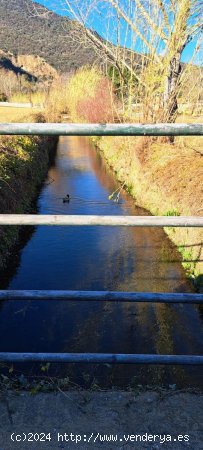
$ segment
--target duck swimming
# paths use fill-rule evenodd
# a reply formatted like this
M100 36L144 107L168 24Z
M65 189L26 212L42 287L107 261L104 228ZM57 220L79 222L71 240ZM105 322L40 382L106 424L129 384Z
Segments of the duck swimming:
M68 193L63 199L63 203L69 203L70 201L70 196Z

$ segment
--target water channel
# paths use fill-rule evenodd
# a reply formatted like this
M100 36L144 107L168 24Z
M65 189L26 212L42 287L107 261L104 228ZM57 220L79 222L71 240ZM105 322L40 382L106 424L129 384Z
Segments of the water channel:
M17 289L102 290L168 292L192 292L192 286L186 278L180 262L179 254L162 229L149 228L71 227L47 227L39 226L31 231L18 256L17 260L0 281L1 288ZM31 352L95 352L189 354L200 354L203 340L202 325L202 315L199 306L140 304L84 302L41 302L12 301L0 303L0 351ZM51 167L38 199L38 214L45 214L147 215L145 210L135 206L135 201L123 190L118 204L107 198L119 185L113 173L94 146L86 138L70 137L61 137L58 144L56 159ZM81 385L94 382L102 386L116 386L125 387L129 384L155 384L200 387L202 373L198 367L171 366L95 365L54 365L49 371L60 376L70 376L73 381ZM19 364L16 370L34 374L40 372L37 364L24 366ZM63 197L68 193L71 199L69 203L63 203Z

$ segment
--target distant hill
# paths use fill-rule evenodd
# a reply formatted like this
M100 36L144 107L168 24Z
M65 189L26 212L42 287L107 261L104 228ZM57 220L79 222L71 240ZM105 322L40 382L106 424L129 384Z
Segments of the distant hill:
M92 63L98 58L94 50L80 47L76 49L76 45L71 38L71 35L74 30L75 25L74 21L56 14L50 11L38 4L34 3L30 0L0 0L0 47L3 51L12 53L15 55L35 55L39 56L60 72L67 72L77 69L83 65ZM41 13L37 15L34 7Z
M26 70L21 66L17 65L15 59L14 55L10 52L5 52L1 50L0 51L0 74L3 69L4 72L2 73L7 74L5 73L10 72L18 76L25 76L27 80L31 82L33 81L37 81L37 77Z
M30 82L38 82L42 81L44 82L55 79L58 75L57 71L51 66L42 58L38 56L30 55L19 55L15 56L10 52L5 52L0 49L0 74L2 70L8 73L12 73L17 76L24 76L25 79Z

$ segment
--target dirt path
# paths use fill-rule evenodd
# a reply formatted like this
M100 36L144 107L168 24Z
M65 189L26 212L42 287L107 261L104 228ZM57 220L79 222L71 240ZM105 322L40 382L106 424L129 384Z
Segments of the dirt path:
M104 392L70 391L71 392L46 393L40 393L34 396L26 392L18 394L12 392L0 394L0 450L10 450L15 449L24 450L63 449L102 449L106 450L117 449L157 450L162 448L175 450L186 449L198 450L203 449L203 395L173 391L158 393L154 391L150 391L137 394L131 392L113 391Z

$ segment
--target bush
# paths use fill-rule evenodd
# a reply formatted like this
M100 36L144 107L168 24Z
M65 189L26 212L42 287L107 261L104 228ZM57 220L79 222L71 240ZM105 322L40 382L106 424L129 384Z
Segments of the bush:
M0 92L0 102L6 102L8 100L7 96L3 93Z
M67 103L68 105L66 93L67 93L66 87L66 83L61 79L59 78L53 82L48 95L44 103L45 109L45 118L47 122L57 122L61 120L61 115L65 113L66 115L67 111Z
M85 67L79 70L71 79L69 83L67 96L68 100L68 106L72 120L76 121L93 122L104 123L113 121L114 117L113 108L114 108L113 101L113 91L112 84L98 69Z

